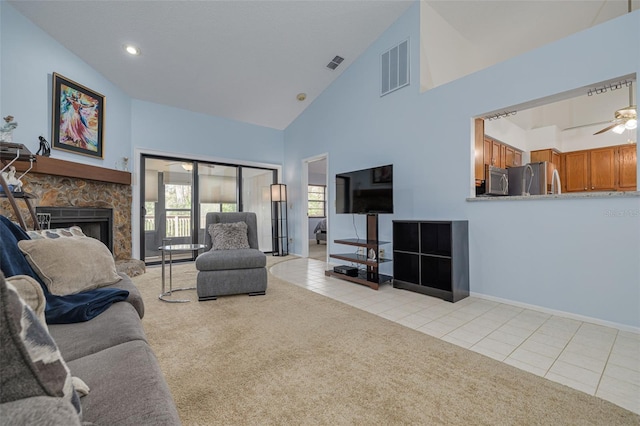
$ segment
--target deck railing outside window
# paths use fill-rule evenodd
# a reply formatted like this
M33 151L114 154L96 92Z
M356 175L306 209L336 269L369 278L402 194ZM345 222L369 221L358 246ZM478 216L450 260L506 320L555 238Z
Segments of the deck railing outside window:
M191 219L188 212L185 213L171 214L167 214L166 219L166 238L179 237L189 237L191 234ZM154 216L145 216L145 231L156 231L155 220Z

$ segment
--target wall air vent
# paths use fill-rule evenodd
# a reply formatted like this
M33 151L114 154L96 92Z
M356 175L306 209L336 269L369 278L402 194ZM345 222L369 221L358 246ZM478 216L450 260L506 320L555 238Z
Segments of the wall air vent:
M334 70L343 62L344 58L339 56L335 56L327 66L328 69Z
M381 54L381 97L403 87L409 85L409 40L405 40L398 45Z

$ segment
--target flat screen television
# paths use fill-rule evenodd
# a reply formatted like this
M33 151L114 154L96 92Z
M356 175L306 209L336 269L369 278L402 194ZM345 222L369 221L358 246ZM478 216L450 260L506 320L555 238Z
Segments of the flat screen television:
M355 171L342 173L336 175L336 213L341 214L376 214L393 213L393 164Z

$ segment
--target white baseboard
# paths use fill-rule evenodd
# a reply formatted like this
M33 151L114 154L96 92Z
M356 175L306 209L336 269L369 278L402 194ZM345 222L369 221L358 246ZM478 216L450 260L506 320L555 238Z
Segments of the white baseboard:
M534 310L583 322L587 322L628 332L640 334L640 327L634 327L629 325L617 323L600 319L572 313L548 308L536 305L529 304L474 292L470 292L471 296L483 299L511 305L528 309Z
M586 322L603 326L617 329L622 331L640 334L640 327L634 327L629 325L617 323L600 319L572 313L539 306L497 297L474 292L470 292L470 295L482 299L489 300L510 305L542 312L579 321ZM332 269L333 267L345 263L335 263L332 258L328 263L328 269Z

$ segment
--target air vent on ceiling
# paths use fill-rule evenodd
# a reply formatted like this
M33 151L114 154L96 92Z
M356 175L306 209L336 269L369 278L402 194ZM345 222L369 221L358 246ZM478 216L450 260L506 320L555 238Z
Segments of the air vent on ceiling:
M328 69L335 70L341 63L345 59L339 56L335 56L327 66Z
M405 40L398 45L381 54L381 97L402 87L409 85L409 63L408 44L409 40Z

